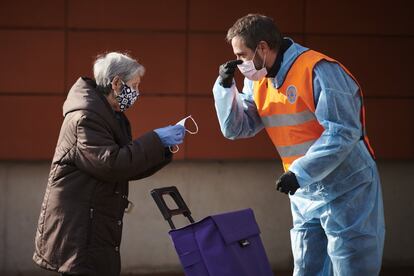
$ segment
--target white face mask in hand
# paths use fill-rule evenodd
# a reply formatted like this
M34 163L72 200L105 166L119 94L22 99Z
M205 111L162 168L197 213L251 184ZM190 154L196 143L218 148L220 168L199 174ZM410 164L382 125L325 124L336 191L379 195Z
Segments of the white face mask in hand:
M241 73L247 78L253 81L258 81L265 77L267 74L267 70L265 66L266 54L265 55L263 61L262 68L259 70L257 70L253 61L258 49L257 47L251 60L244 61L242 64L237 65Z
M184 130L191 134L197 134L198 132L198 126L194 119L190 114L189 116L188 116L176 123L176 125L181 125L186 129ZM194 124L195 128L195 130L193 131L188 130L190 129L185 128L185 123L187 119L191 119Z
M199 129L198 130L198 126L194 119L191 115L190 115L177 122L176 125L182 125L185 129L186 132L193 135L193 134L197 134ZM186 128L185 123L188 120L186 119L191 119L194 124L195 128L194 132ZM174 145L176 146L169 147L170 151L173 153L175 153L179 151L179 147L178 145Z

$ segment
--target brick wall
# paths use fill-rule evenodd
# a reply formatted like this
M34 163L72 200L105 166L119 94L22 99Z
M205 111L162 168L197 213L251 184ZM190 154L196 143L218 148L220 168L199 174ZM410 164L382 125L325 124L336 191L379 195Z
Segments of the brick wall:
M411 84L414 41L414 25L411 1L396 0L391 3L387 1L333 1L323 0L263 1L173 0L168 1L106 0L45 0L41 1L5 0L0 3L0 123L2 127L0 139L0 160L44 160L52 157L62 119L61 108L68 90L79 76L91 76L92 63L96 54L115 50L128 52L146 67L147 71L140 88L144 95L128 113L135 136L152 129L174 123L190 113L200 125L199 135L188 137L176 157L180 159L264 159L275 158L276 152L264 132L250 140L229 141L222 137L216 118L211 91L220 64L233 57L231 46L224 41L226 31L236 19L250 12L258 12L273 17L284 34L305 45L339 60L358 78L364 90L367 113L368 132L379 159L412 159L414 155L414 90Z

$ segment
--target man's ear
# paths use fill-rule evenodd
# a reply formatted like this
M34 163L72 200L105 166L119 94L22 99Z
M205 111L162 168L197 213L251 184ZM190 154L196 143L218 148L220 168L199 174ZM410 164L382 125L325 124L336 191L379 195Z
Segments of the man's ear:
M262 40L262 42L261 40L258 44L258 48L263 51L269 51L270 49L270 48L267 42Z

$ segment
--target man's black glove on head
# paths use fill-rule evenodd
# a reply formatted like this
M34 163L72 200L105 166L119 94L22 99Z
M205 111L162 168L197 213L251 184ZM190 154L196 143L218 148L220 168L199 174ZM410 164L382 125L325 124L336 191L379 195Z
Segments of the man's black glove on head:
M277 190L281 192L286 194L290 193L292 196L300 186L299 185L296 177L294 173L290 171L286 171L276 182L276 186Z
M230 88L232 85L233 80L235 71L237 65L243 63L243 61L241 60L234 60L226 62L219 67L220 85L224 87L225 88Z

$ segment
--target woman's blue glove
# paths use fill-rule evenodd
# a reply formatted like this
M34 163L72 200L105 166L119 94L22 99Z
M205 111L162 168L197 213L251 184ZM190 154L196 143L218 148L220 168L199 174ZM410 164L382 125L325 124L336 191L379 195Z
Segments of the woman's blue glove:
M185 128L181 125L172 125L174 126L169 125L169 126L153 130L159 137L162 143L165 147L168 147L180 144L182 143L185 135Z

